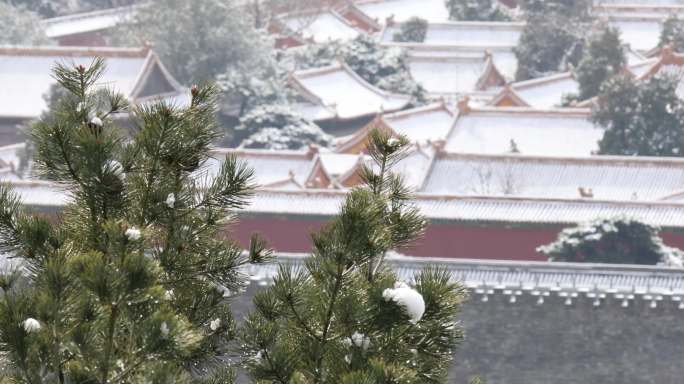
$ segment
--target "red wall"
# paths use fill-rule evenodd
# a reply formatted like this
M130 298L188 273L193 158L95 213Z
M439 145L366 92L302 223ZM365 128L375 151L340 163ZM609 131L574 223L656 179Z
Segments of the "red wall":
M552 242L563 227L557 226L550 226L535 228L514 228L500 224L495 224L478 226L464 223L430 224L424 236L411 248L401 252L416 256L486 259L521 260L543 261L547 259L534 250L539 246ZM256 232L260 233L266 238L273 249L282 252L307 252L311 250L310 233L319 229L326 223L322 220L309 220L301 218L276 217L242 217L232 229L232 236L238 239L241 244L247 245L251 234ZM660 234L668 245L684 250L684 233L664 232Z

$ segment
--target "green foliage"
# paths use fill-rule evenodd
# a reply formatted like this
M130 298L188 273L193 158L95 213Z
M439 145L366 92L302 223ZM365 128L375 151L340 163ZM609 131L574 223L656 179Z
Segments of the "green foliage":
M326 228L314 235L312 256L301 267L281 266L272 286L257 293L254 300L256 310L248 316L241 334L247 368L257 382L292 383L446 383L446 375L454 349L461 338L461 331L454 320L465 293L446 270L430 268L415 275L411 286L401 283L383 260L387 250L405 247L421 235L426 223L416 207L410 204L410 194L399 177L389 171L405 155L409 142L375 129L370 135L369 154L375 163L361 172L365 185L350 192L341 207L341 212Z
M630 77L623 75L607 81L602 88L597 104L592 112L591 120L605 129L605 133L599 144L599 153L610 155L667 156L684 156L684 105L676 93L680 78L662 75L657 75L638 83L634 82Z
M625 218L604 219L582 224L576 227L564 229L559 235L556 241L548 245L539 247L538 251L549 257L551 261L629 264L639 264L654 265L661 262L681 264L683 253L682 251L665 246L658 234L658 229L637 221Z
M248 263L269 258L262 242L256 238L249 254L222 236L225 220L231 211L242 207L250 193L252 172L234 159L228 157L212 178L203 176L202 168L209 156L210 143L216 138L215 105L216 91L212 86L193 87L190 107L182 108L160 102L131 108L121 96L97 85L106 65L98 58L89 67L58 65L53 74L68 95L57 102L53 112L42 117L30 130L37 176L60 185L70 196L68 204L55 221L23 211L16 194L5 186L0 187L0 248L22 259L26 273L0 275L0 341L12 378L22 383L191 383L194 366L206 366L225 352L234 334L234 325L223 290L239 291L246 281L239 270ZM136 128L129 133L116 126L116 114L131 113Z
M332 145L332 137L328 135L319 127L296 113L287 106L277 105L265 105L254 108L241 119L240 124L235 130L247 139L243 140L241 146L248 148L287 149L298 149L313 144L325 147Z
M217 75L226 73L231 69L239 69L247 65L256 68L270 61L270 45L265 36L254 28L251 17L238 5L221 0L198 0L190 2L183 0L153 0L150 4L137 12L134 21L113 35L123 44L130 45L132 41L141 44L152 42L156 51L172 73L181 83L188 84L200 81L214 80Z
M13 45L32 45L47 44L48 40L41 23L39 15L28 9L21 7L16 7L9 3L4 3L0 2L0 44Z
M293 55L294 66L298 69L305 69L325 66L335 64L340 58L356 73L367 82L389 92L412 95L415 104L422 104L426 102L426 90L411 77L408 59L405 51L396 47L386 47L369 37L363 35L345 43L336 43L320 45L313 45Z
M395 33L393 37L393 41L398 42L423 42L425 39L428 27L428 22L424 19L417 17L413 17L408 20L400 25L399 31Z
M475 1L469 0L445 0L446 7L449 11L449 17L451 20L464 21L508 21L511 19L509 15L502 11L499 7L497 2L490 0L479 0Z
M684 51L684 22L677 17L677 15L672 15L663 22L658 47L662 48L669 45L674 51L679 52Z
M626 60L623 48L620 39L619 30L608 27L590 36L587 46L580 61L576 71L576 76L579 83L580 90L579 95L579 100L586 100L597 95L603 82L620 73L626 65Z
M518 61L517 80L524 80L543 76L550 73L566 70L571 66L577 65L582 56L584 42L590 21L588 0L528 0L521 4L525 15L526 25L521 35L518 46L514 50Z

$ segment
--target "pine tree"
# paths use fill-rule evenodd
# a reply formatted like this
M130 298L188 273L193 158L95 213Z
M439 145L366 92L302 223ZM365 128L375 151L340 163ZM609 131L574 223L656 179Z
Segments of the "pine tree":
M598 97L598 102L592 113L591 121L605 129L604 135L599 144L599 153L608 155L669 156L684 156L684 104L678 96L677 89L681 78L659 74L641 82L636 82L626 75L617 76L605 82Z
M234 333L232 320L225 294L239 291L245 282L239 268L249 263L265 260L269 255L259 238L255 236L248 253L222 235L228 213L243 206L251 188L251 171L234 159L228 157L212 179L204 175L211 142L216 138L215 105L216 90L211 86L193 87L190 106L182 108L159 102L130 108L122 96L97 85L105 68L103 60L95 59L89 67L58 65L53 75L68 94L60 100L54 112L35 123L30 132L35 148L34 162L37 175L61 186L68 196L68 203L56 219L29 212L20 205L19 198L8 186L0 186L0 248L21 260L22 268L0 276L0 345L6 358L5 375L20 383L179 383L202 382L198 375L208 375L226 352ZM117 127L115 116L125 112L130 113L136 126L129 132ZM205 378L226 384L232 381L229 370Z
M281 266L272 286L256 294L254 300L256 310L247 317L242 334L247 366L254 379L261 383L340 383L344 384L417 383L446 383L446 373L451 361L453 351L462 335L455 318L464 295L462 288L451 280L450 272L439 268L429 268L417 274L411 284L400 281L384 260L387 250L405 247L422 233L426 221L409 201L410 195L399 176L390 173L392 166L403 157L409 144L407 139L375 130L370 135L369 153L376 163L360 172L365 186L351 190L342 206L340 214L324 230L313 235L313 254L300 268Z
M579 63L576 72L577 79L579 83L579 100L586 100L595 96L599 93L601 85L608 79L620 73L626 65L626 60L623 48L620 39L619 31L614 28L608 27L590 36L587 47L584 51L582 59Z
M449 12L449 17L451 20L464 21L509 21L511 18L498 7L498 2L490 0L479 0L475 1L469 0L446 0L445 4Z

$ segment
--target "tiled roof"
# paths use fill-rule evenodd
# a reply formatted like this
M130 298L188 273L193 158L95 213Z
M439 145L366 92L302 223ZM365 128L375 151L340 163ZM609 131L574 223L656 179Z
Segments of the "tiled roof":
M554 199L511 197L478 197L444 196L417 194L415 203L429 219L443 221L486 222L495 222L529 224L572 224L602 218L611 218L621 216L632 217L651 225L673 228L684 228L684 204L661 202L610 201L589 199ZM332 216L337 214L344 198L344 192L315 190L294 191L262 190L257 192L245 212L256 214L279 214Z
M534 198L558 198L571 199L581 197L580 189L597 200L648 201L656 201L684 190L684 160L673 158L644 158L599 156L580 158L537 157L514 155L476 155L442 154L437 156L420 192L434 194L508 196L522 196Z
M490 54L479 57L453 57L435 56L431 57L424 55L409 55L409 64L412 77L426 89L429 94L436 95L457 95L492 89L505 83L505 79L498 70Z
M482 107L461 112L447 141L445 148L446 152L465 153L500 154L511 152L513 142L523 155L568 156L587 156L598 149L598 141L603 137L603 130L594 126L588 119L590 111L586 109L571 108L542 110L527 108L500 108Z
M355 2L355 6L371 18L376 19L383 24L389 17L398 22L405 21L412 17L419 17L430 22L444 22L449 20L449 13L445 5L444 0L363 0Z
M455 22L433 23L429 24L423 44L432 45L490 47L515 47L518 43L520 35L524 27L524 23L514 22L481 22L459 21ZM380 40L383 42L392 42L395 34L399 31L400 24L392 24L385 27L381 34Z
M235 156L240 160L246 162L251 168L255 170L255 183L262 187L271 187L282 184L290 180L300 187L304 185L312 170L315 153L303 151L283 151L261 150L239 149L215 149L212 154L212 159L210 159L206 167L210 176L216 173L225 156Z
M455 121L456 117L455 113L448 108L444 103L436 103L430 105L385 115L381 117L382 122L390 129L397 134L406 136L411 142L418 143L433 142L446 139Z
M356 37L361 33L349 21L333 10L327 10L323 11L319 11L280 15L279 20L286 28L291 33L311 41L318 43L322 43L339 40L349 40Z
M436 45L420 43L410 43L384 42L383 45L391 47L399 47L405 50L413 57L422 57L435 58L439 57L452 58L465 58L482 59L487 53L491 54L495 66L506 79L514 79L518 64L512 47L504 46L478 46L472 45L468 46L450 45Z
M43 23L46 33L49 38L57 38L91 32L100 31L112 28L131 19L135 12L140 7L132 6L122 7L57 17L44 20Z
M411 101L409 96L393 94L383 91L367 83L344 64L338 64L330 66L294 72L291 77L291 85L305 98L312 104L333 111L334 117L343 120L352 119L372 115L386 111L395 111L403 108Z
M96 56L106 58L107 68L99 85L115 89L134 101L139 97L149 97L154 95L142 94L148 75L153 71L159 71L167 89L160 96L168 97L183 92L182 88L170 75L153 52L148 48L85 48L63 47L27 47L5 46L0 49L0 118L36 118L46 107L44 96L55 82L50 72L56 63L89 65Z

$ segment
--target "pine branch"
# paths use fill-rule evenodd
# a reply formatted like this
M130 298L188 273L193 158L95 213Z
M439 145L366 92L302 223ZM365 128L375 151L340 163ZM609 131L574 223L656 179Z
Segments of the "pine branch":
M15 250L23 244L17 227L17 218L20 211L21 201L19 196L6 184L0 184L0 251L7 253Z

